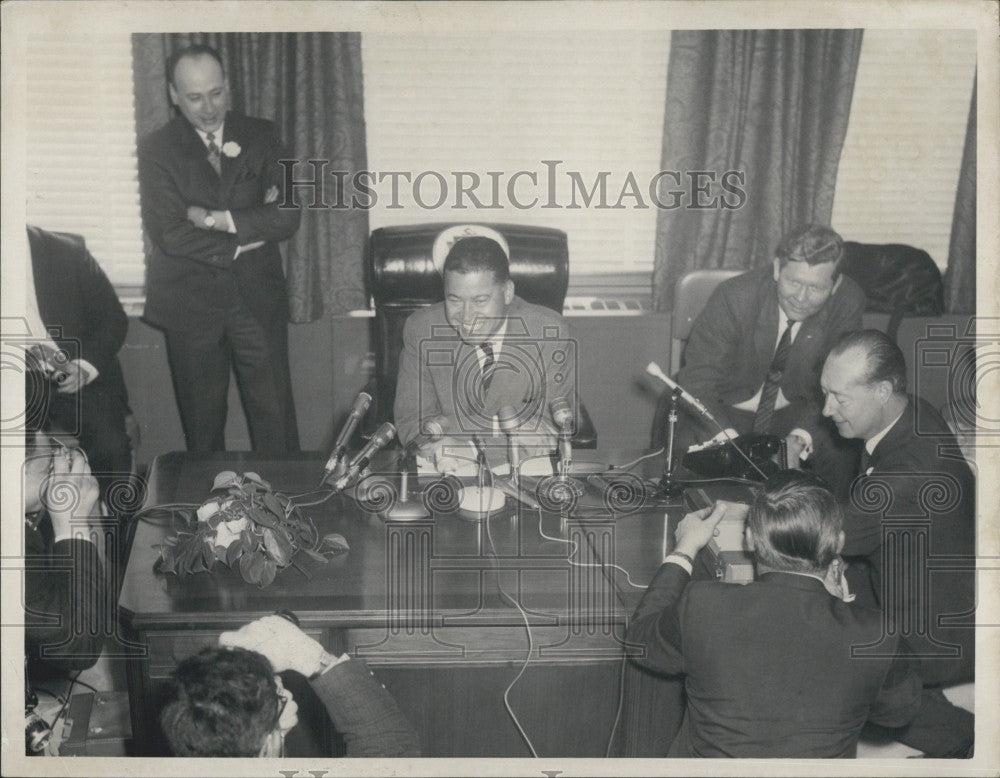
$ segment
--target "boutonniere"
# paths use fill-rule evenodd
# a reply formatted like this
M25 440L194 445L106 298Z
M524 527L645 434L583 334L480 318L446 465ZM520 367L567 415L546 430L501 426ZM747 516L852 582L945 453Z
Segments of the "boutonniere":
M221 150L224 155L230 158L235 158L240 154L242 150L240 145L234 141L228 141L223 144Z

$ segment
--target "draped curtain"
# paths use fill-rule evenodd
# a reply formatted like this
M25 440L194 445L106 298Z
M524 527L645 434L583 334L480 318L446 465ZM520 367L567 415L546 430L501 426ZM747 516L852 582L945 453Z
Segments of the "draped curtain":
M174 50L193 43L205 43L217 49L223 59L232 92L233 110L274 121L291 155L298 160L326 160L327 205L335 201L331 171L359 171L367 169L360 33L242 33L134 34L133 47L137 133L140 137L165 123L172 115L164 64ZM336 314L367 306L367 297L364 291L363 260L369 229L366 209L304 208L313 201L310 190L299 188L298 197L302 210L301 228L284 246L292 322L307 322L319 318L325 310ZM313 178L312 165L298 165L296 177L300 180Z
M653 283L654 304L659 311L670 310L676 280L689 270L704 268L749 268L769 262L782 235L799 225L810 222L830 224L838 164L846 132L862 38L862 30L698 30L673 32L670 52L661 169L680 172L709 171L719 182L727 171L742 171L745 200L740 204L730 195L725 200L740 207L680 208L658 211ZM659 199L669 203L672 182L664 178Z
M974 314L976 310L976 192L977 133L976 129L977 111L977 83L974 82L972 97L956 196L945 281L945 305L948 312Z

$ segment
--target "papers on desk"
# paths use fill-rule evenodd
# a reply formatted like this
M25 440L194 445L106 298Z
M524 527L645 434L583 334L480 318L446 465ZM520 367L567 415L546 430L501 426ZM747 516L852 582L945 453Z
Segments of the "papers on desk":
M451 473L460 478L473 478L477 476L476 453L474 448L470 443L467 450L455 452L455 456L449 457L456 467ZM555 475L552 459L547 456L539 456L522 461L519 470L520 474L525 476L540 477ZM418 475L434 476L441 474L432 460L419 455L416 458ZM510 475L510 464L506 462L492 466L491 470L494 475L504 477Z

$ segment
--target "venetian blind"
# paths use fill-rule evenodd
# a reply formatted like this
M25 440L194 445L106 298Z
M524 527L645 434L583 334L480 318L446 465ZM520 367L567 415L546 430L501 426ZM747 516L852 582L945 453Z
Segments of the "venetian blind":
M943 270L946 265L957 185L976 64L976 34L974 30L865 30L849 123L839 169L832 219L834 227L849 241L910 244L926 250Z
M650 182L659 170L670 32L549 31L431 35L363 35L368 163L373 172L408 171L413 183L422 175L419 188L398 177L398 199L393 203L388 179L374 187L379 200L370 211L371 227L437 221L510 222L555 227L568 232L571 282L582 274L652 271L657 211L648 194ZM475 173L481 183L472 190L484 208L463 195L457 208L457 173ZM632 175L639 196L623 194ZM461 182L468 185L475 179L465 176Z
M82 234L92 254L119 290L143 285L144 260L137 174L131 46L128 34L75 36L33 35L27 48L27 101L26 112L27 222L47 229Z

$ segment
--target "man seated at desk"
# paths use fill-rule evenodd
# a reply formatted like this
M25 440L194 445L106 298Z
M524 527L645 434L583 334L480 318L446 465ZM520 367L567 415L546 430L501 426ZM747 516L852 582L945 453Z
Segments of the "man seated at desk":
M685 360L676 381L704 404L730 434L763 433L803 440L812 451L811 469L823 476L839 496L846 495L856 461L856 448L839 439L829 422L822 418L818 377L826 354L841 333L860 328L866 296L858 285L840 272L844 244L839 234L826 226L808 225L786 236L776 248L773 263L727 280L716 289L695 322L685 352ZM697 429L689 425L677 428L682 452L690 443L714 437L720 430L700 420ZM653 445L661 445L664 423L654 422Z
M812 475L790 471L770 478L750 509L745 540L755 557L757 580L745 585L691 580L692 559L712 539L715 528L728 511L746 508L723 502L685 516L675 531L676 546L655 576L638 607L626 637L646 649L640 663L659 672L685 675L687 706L685 720L667 755L674 757L811 758L855 757L860 731L867 720L889 726L904 726L920 708L920 684L907 658L899 656L852 657L852 647L874 643L883 635L881 612L847 602L837 557L844 542L842 509L828 489Z
M485 234L460 237L449 249L443 263L444 301L414 312L405 323L393 417L402 443L418 442L422 453L444 472L456 470L462 460L475 459L475 451L467 444L474 438L493 441L488 447L503 450L504 434L514 435L523 457L548 454L556 448L558 427L553 417L553 403L561 399L576 414L576 353L564 318L550 309L528 303L517 296L510 276L508 256L502 236L490 229L474 228Z
M238 630L220 635L218 648L208 648L182 662L174 672L169 697L159 719L174 756L213 757L282 757L285 734L298 723L298 706L276 673L292 670L308 678L346 744L347 757L396 757L421 755L417 734L386 689L376 681L363 662L344 655L337 658L327 653L320 644L282 616L273 615L254 621Z

